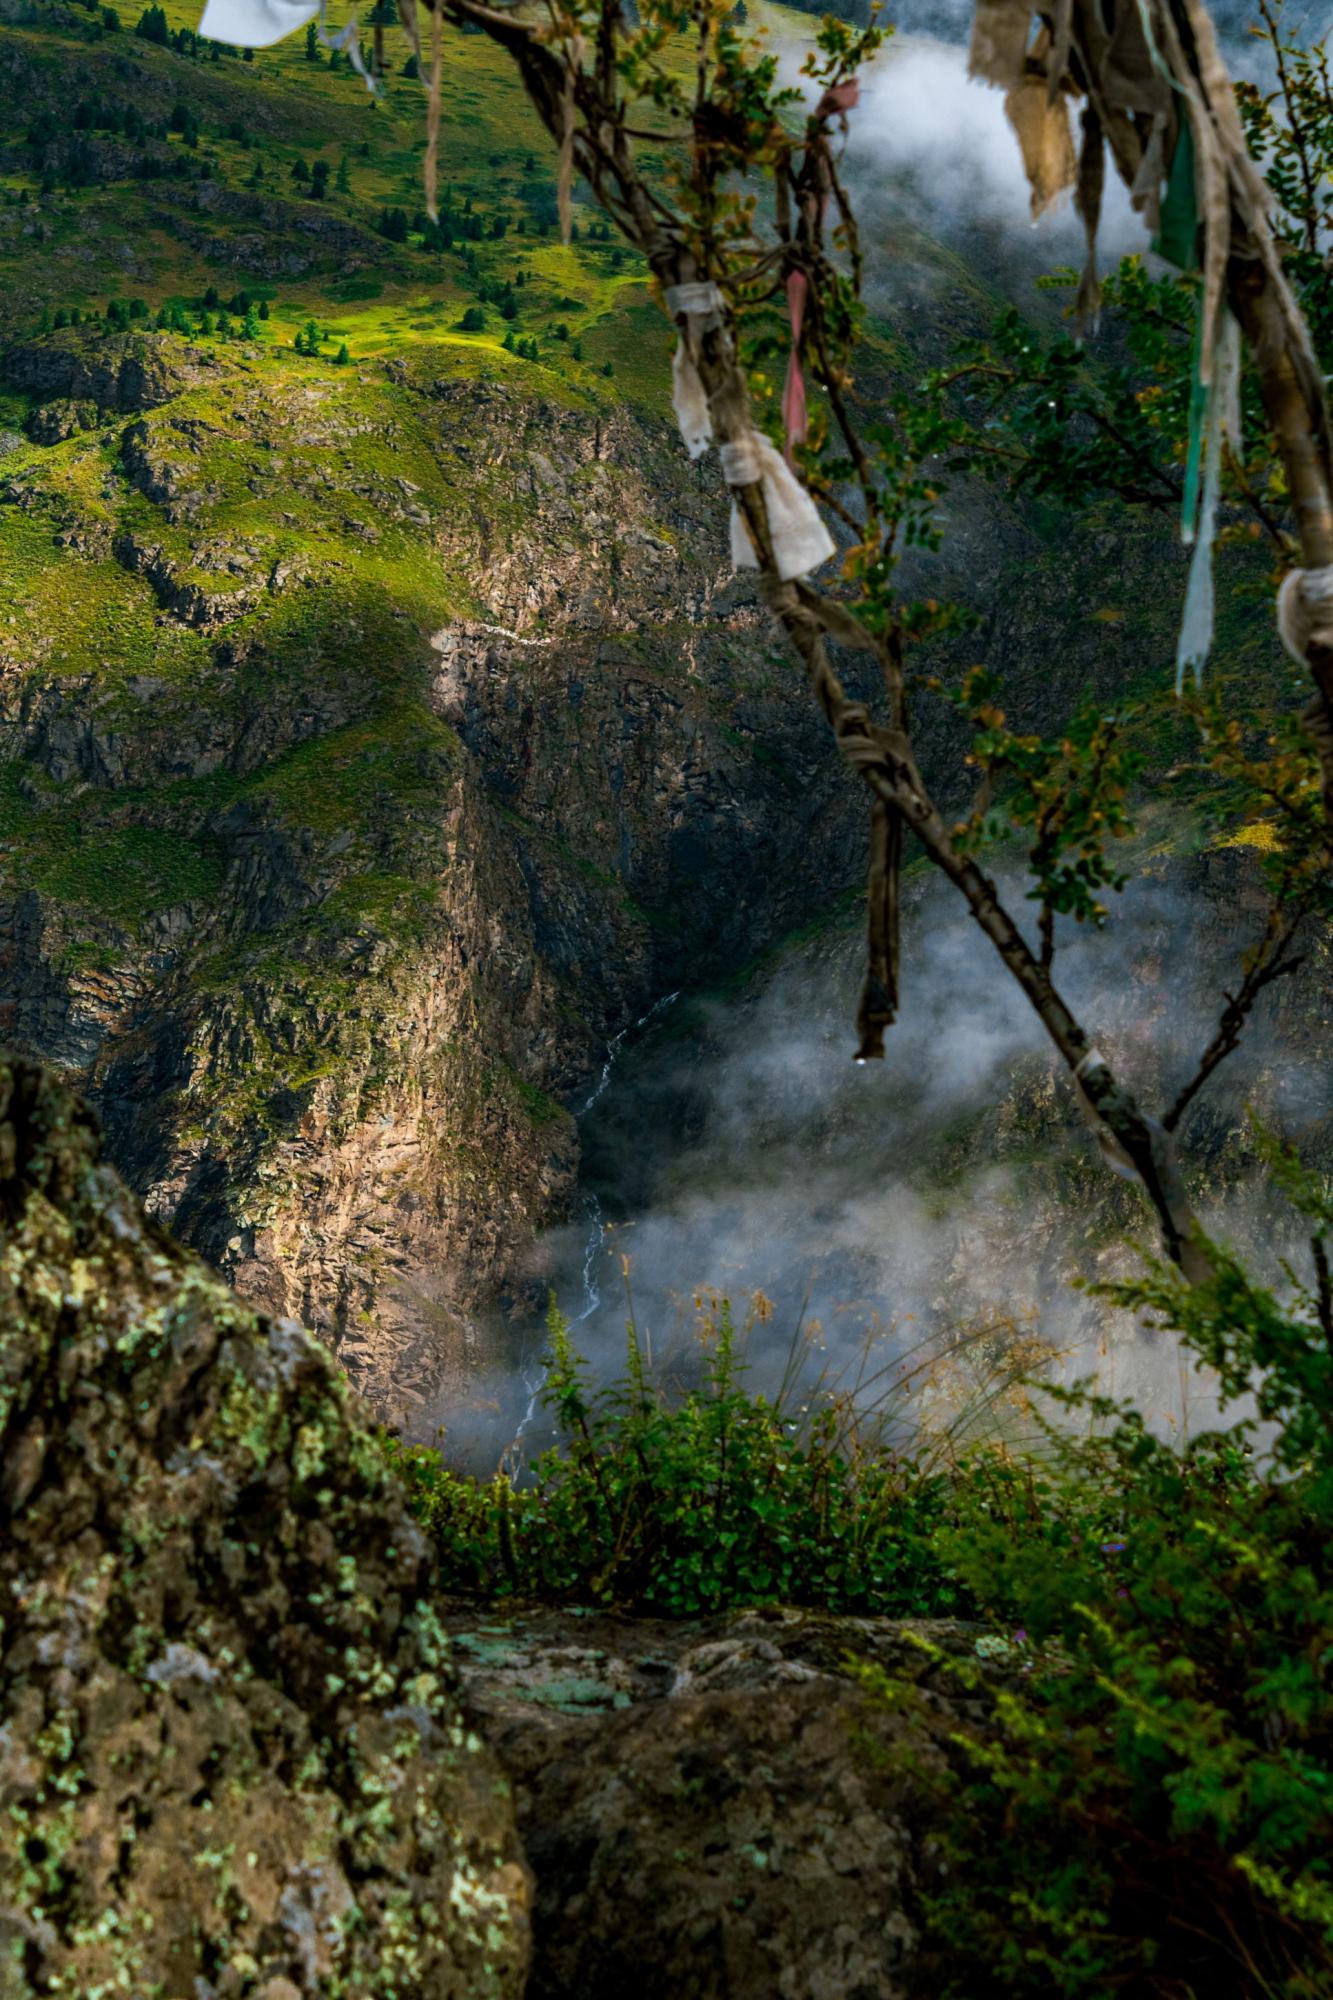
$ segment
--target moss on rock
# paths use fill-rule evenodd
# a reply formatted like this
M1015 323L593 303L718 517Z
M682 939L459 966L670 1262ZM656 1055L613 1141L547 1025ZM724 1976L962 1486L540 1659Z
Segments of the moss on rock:
M318 1993L322 2000L502 2000L523 1990L530 1897L507 1784L489 1753L459 1718L424 1545L382 1463L371 1428L325 1353L295 1324L257 1316L151 1225L101 1157L92 1118L47 1072L12 1059L0 1061L0 1905L0 1995L287 2000Z

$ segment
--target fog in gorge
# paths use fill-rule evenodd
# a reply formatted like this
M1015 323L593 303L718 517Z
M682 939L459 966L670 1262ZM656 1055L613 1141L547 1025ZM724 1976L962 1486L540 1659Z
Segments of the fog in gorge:
M627 1275L640 1342L660 1379L678 1386L698 1375L698 1300L725 1295L742 1323L757 1292L772 1309L745 1337L750 1386L772 1392L797 1354L802 1384L862 1382L866 1408L888 1394L893 1434L905 1441L928 1394L937 1416L966 1402L1007 1352L1044 1345L1048 1377L1068 1383L1093 1374L1106 1392L1133 1398L1159 1431L1198 1431L1217 1411L1211 1385L1198 1374L1183 1380L1175 1341L1073 1288L1074 1279L1125 1275L1136 1266L1130 1239L1153 1243L1148 1207L1108 1171L1036 1020L970 918L943 886L914 876L905 927L902 1013L882 1065L852 1062L862 943L851 919L779 954L738 992L666 1005L636 1047L627 1043L582 1119L584 1211L541 1245L541 1264L596 1381L615 1380L626 1363ZM1056 959L1057 983L1146 1104L1159 1113L1193 1071L1257 918L1253 875L1236 856L1216 856L1189 890L1165 875L1140 880L1116 906L1104 933L1067 926ZM1308 970L1264 995L1242 1046L1186 1118L1184 1149L1204 1225L1280 1284L1284 1254L1300 1265L1301 1241L1257 1174L1214 1184L1207 1161L1252 1110L1299 1141L1333 1113L1327 1072L1301 1055L1322 1004ZM533 1324L518 1363L490 1373L472 1411L449 1414L448 1456L492 1466L520 1423L540 1376L541 1330ZM929 1391L919 1364L948 1355L946 1392ZM550 1441L549 1424L537 1411L523 1433L528 1452ZM1009 883L1010 906L1023 910L1022 884Z
M661 995L649 1025L633 1024L570 1106L579 1116L583 1163L578 1213L536 1246L531 1289L552 1288L595 1382L623 1375L628 1315L659 1379L679 1387L697 1376L706 1349L697 1332L725 1296L742 1326L750 1387L771 1393L798 1361L797 1380L857 1390L867 1409L885 1397L897 1438L909 1438L932 1395L963 1403L1014 1355L1040 1354L1046 1377L1132 1398L1159 1432L1206 1429L1218 1413L1213 1384L1197 1371L1183 1377L1177 1345L1077 1285L1131 1274L1155 1237L1148 1205L1104 1166L1069 1081L1031 1011L956 897L916 874L905 924L902 1008L882 1066L851 1062L863 947L853 919L776 955L742 987L711 997ZM869 68L846 141L845 172L863 228L871 304L947 295L962 269L1051 317L1068 298L1034 291L1038 274L1083 261L1084 233L1068 196L1034 224L1019 150L999 92L967 79L964 41L970 6L900 10L897 35ZM1056 983L1146 1106L1160 1116L1194 1070L1263 917L1253 859L1233 854L1147 873L1114 906L1105 932L1062 927ZM1318 1046L1318 982L1309 969L1263 995L1241 1045L1186 1116L1182 1150L1202 1224L1281 1288L1284 1257L1302 1269L1302 1238L1270 1192L1244 1133L1250 1112L1299 1142L1333 1115L1329 1078L1302 1050ZM445 1423L447 1456L486 1471L520 1438L529 1457L553 1435L538 1405L544 1338L538 1319L486 1332L472 1398L424 1413L417 1436ZM1098 245L1102 271L1148 242L1115 175L1108 175ZM1216 13L1232 72L1267 85L1269 53L1246 32L1253 11L1241 1ZM809 38L765 9L787 75L795 82ZM936 266L903 236L904 221L958 255ZM1286 30L1309 40L1323 19L1294 6ZM1032 918L1021 881L1008 880L1009 907ZM1211 1168L1230 1149L1230 1179Z

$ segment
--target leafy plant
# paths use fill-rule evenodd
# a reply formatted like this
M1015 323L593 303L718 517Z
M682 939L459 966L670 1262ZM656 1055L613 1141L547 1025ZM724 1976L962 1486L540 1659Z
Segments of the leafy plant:
M415 1513L436 1540L445 1587L491 1595L602 1603L680 1617L765 1601L804 1604L839 1612L920 1615L965 1611L975 1604L937 1553L940 1528L957 1514L957 1464L946 1449L901 1458L886 1442L885 1416L859 1417L854 1397L797 1391L797 1370L772 1399L748 1391L743 1350L746 1327L736 1328L729 1302L717 1299L708 1313L698 1380L673 1394L653 1379L631 1322L626 1373L617 1384L594 1390L554 1301L548 1314L549 1366L540 1398L562 1436L515 1485L504 1470L488 1483L458 1475L428 1446L407 1447L386 1435L384 1447L406 1481ZM981 1403L1002 1393L1012 1373L1001 1360L987 1373ZM906 1399L919 1375L908 1365L897 1378L890 1408Z
M1308 1173L1289 1149L1261 1134L1276 1177L1311 1227L1311 1271L1280 1298L1254 1282L1220 1245L1208 1245L1210 1278L1191 1287L1166 1265L1106 1290L1117 1303L1143 1311L1216 1372L1228 1398L1253 1398L1253 1413L1181 1450L1150 1435L1136 1412L1076 1391L1063 1400L1100 1435L1055 1437L1047 1467L977 1460L936 1537L935 1555L975 1603L1008 1631L992 1651L1012 1672L998 1689L983 1667L962 1674L982 1717L949 1731L938 1835L942 1865L921 1906L932 1943L920 1969L923 1989L949 2000L987 1990L1013 1995L1318 1996L1333 1990L1333 1317L1327 1246L1333 1213L1327 1179ZM941 1737L911 1686L869 1676L882 1694Z

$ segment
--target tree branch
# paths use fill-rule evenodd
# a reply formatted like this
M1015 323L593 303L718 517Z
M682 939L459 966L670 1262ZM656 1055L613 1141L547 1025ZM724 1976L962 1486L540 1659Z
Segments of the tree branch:
M1188 1106L1217 1068L1238 1046L1245 1026L1262 991L1276 980L1295 973L1303 959L1286 956L1308 911L1305 903L1299 904L1294 915L1284 917L1281 905L1272 906L1263 938L1257 946L1237 994L1224 996L1226 1002L1216 1033L1203 1054L1195 1074L1181 1090L1163 1121L1166 1131L1175 1132Z

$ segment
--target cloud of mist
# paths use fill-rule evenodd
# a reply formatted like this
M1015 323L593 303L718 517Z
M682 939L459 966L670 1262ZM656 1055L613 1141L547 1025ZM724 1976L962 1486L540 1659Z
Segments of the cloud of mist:
M1106 1391L1133 1399L1160 1431L1207 1428L1218 1412L1212 1384L1183 1373L1176 1342L1071 1289L1072 1278L1122 1275L1134 1267L1124 1228L1152 1242L1147 1206L1114 1207L1114 1186L1027 1005L965 913L932 884L907 916L903 1008L882 1066L850 1062L861 947L854 936L796 951L742 998L693 1010L689 1033L666 1031L627 1056L584 1126L589 1183L612 1227L585 1277L588 1219L547 1240L556 1291L598 1380L623 1371L627 1307L619 1260L628 1256L635 1319L659 1366L689 1365L698 1295L767 1296L774 1312L748 1336L752 1386L772 1392L796 1347L807 1387L820 1373L850 1384L869 1334L881 1391L926 1353L941 1353L1004 1323L1021 1343L1039 1335L1057 1354L1050 1378L1070 1382L1093 1373ZM1101 936L1070 927L1057 960L1058 983L1134 1087L1159 1106L1191 1072L1214 1027L1221 992L1253 925L1161 880L1138 883ZM1239 1127L1252 1101L1272 1120L1306 1131L1329 1117L1333 1099L1325 1072L1296 1055L1271 997L1196 1120L1203 1149ZM1205 1225L1279 1277L1278 1256L1300 1245L1253 1177L1200 1204Z
M998 232L1022 245L1034 269L1082 262L1084 233L1067 194L1034 223L1017 139L1005 115L1003 92L967 77L965 47L945 40L914 35L894 38L866 72L861 105L849 126L845 166L858 208L887 260L882 280L892 286L893 225L901 213L945 242L955 244ZM1099 241L1105 262L1147 247L1147 235L1117 179L1108 178Z

